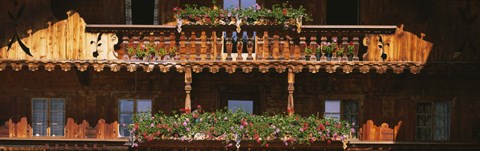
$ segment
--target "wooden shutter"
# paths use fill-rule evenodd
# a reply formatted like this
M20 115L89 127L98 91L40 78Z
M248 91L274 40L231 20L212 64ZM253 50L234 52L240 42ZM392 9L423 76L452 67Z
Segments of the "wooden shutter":
M47 126L48 128L47 119L48 103L48 99L42 98L35 98L33 99L32 100L32 121L33 135L36 136L46 136L47 134Z

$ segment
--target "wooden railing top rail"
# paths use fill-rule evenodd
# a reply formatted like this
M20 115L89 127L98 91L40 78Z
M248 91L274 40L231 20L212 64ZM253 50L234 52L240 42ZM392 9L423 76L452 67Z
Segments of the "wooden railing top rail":
M311 31L325 32L329 31L336 32L348 32L353 31L358 34L394 34L397 27L394 25L303 25L301 28L303 32L313 32ZM177 29L177 26L167 25L132 25L110 24L86 24L86 32L125 32L128 30L163 31L173 31ZM204 25L184 25L182 27L183 31L197 30L208 31L214 31L218 30L225 31L235 31L236 27L233 25L222 26ZM277 30L283 28L283 26L261 25L242 25L242 31L248 31L246 32L255 31L259 32L266 31L275 31L280 32ZM287 30L283 30L283 32L292 33L296 33L296 31Z

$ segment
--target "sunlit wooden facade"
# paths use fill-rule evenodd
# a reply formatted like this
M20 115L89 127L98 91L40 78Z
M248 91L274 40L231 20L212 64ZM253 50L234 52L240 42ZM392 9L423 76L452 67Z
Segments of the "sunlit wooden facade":
M0 149L60 150L99 149L127 150L128 136L126 128L130 122L123 117L144 111L144 102L152 112L162 111L168 113L182 108L193 109L200 103L207 111L228 107L228 100L251 100L253 114L294 112L303 115L324 116L337 113L341 119L356 123L356 135L349 140L345 149L339 141L329 144L320 142L307 146L295 146L299 150L442 150L446 149L479 150L480 117L477 88L479 84L480 67L475 44L479 39L468 33L457 41L446 35L457 35L445 30L448 20L457 17L441 12L455 6L468 15L475 6L464 7L469 2L421 2L421 8L409 8L399 1L359 1L359 25L326 25L327 0L311 1L295 1L292 5L304 5L313 17L313 21L304 23L299 30L285 30L280 26L241 26L241 32L234 26L203 26L185 25L180 28L172 23L171 8L191 3L210 5L203 2L167 1L159 0L157 21L163 25L125 25L126 6L128 1L110 1L66 2L54 0L30 1L19 0L17 5L9 1L0 2L1 7L17 13L23 4L26 12L15 21L11 21L6 12L0 15L0 80ZM142 144L139 149L182 149L226 150L222 142L197 140L193 142L182 142L175 139ZM314 50L322 43L335 41L343 48L351 42L356 49L352 60L345 55L327 60L324 55L305 55L305 48ZM177 50L164 56L148 54L142 58L133 57L128 51L128 47L147 47L153 45L154 49ZM473 25L457 21L454 28L461 31L460 26L473 33L478 31ZM245 142L243 149L263 150L262 146ZM279 150L289 150L280 142L273 142L270 149ZM266 8L279 0L257 0ZM404 15L397 20L376 13ZM19 38L8 48L14 32L19 33ZM31 54L27 54L18 41L23 42ZM339 108L332 112L328 108L337 103ZM98 11L90 5L109 7ZM430 13L430 19L422 18L424 11ZM63 12L66 16L62 19L53 19ZM388 9L398 7L406 9ZM379 10L378 5L385 7Z

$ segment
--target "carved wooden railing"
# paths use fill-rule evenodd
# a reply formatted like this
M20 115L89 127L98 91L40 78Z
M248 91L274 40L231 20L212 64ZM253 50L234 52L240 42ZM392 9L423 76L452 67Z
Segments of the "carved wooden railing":
M388 127L390 126L386 123L382 123L380 126L376 126L372 120L368 120L362 127L360 131L361 135L360 139L363 141L396 141L397 139L398 131L399 131L401 127L403 122L399 121L397 125L395 125L393 129Z
M106 123L104 119L100 119L95 127L90 127L89 123L85 120L81 121L83 122L78 124L71 118L68 118L66 124L64 128L64 136L59 136L59 137L71 139L76 139L74 138L81 139L89 138L96 139L118 139L118 133L119 125L116 121L110 124ZM34 137L32 127L28 123L26 117L23 117L18 123L14 123L11 119L5 122L6 125L0 126L0 137L21 138L27 138Z
M327 61L325 54L319 55L315 55L315 50L319 47L321 43L334 42L340 47L346 50L348 43L352 42L354 46L354 52L353 61L368 60L379 60L381 56L375 56L365 55L364 59L359 53L360 44L368 45L375 37L394 34L396 30L396 26L328 26L306 25L302 26L302 32L298 33L295 31L286 30L281 26L243 26L241 32L237 34L235 26L182 26L183 30L179 34L174 26L134 25L86 25L86 31L90 33L99 33L116 34L121 42L121 49L117 50L119 60L139 60L139 58L126 57L128 47L145 47L152 46L157 49L162 48L168 51L176 49L175 58L169 58L179 61L233 61L254 60L258 61L269 60L304 60L310 57L312 61ZM335 57L334 53L332 61L348 61L345 55ZM152 57L143 58L144 61L157 61L166 60L159 57ZM313 51L313 55L305 55L305 48L309 48ZM392 61L399 61L398 59L390 57ZM370 51L378 51L376 47ZM363 42L364 38L370 41Z

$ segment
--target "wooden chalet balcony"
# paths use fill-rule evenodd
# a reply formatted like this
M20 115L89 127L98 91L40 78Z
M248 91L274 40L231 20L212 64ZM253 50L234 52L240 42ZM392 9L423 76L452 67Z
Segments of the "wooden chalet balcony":
M371 71L382 74L388 70L398 74L408 71L414 74L419 73L427 59L432 47L431 43L423 40L424 34L420 37L411 33L403 31L403 27L362 25L348 26L305 25L294 29L281 26L265 25L245 25L238 28L234 26L216 26L186 25L181 27L161 25L96 25L86 24L78 13L69 12L67 19L30 34L21 40L27 41L28 52L16 42L9 50L7 46L1 47L0 60L0 72L9 67L15 71L23 70L25 66L29 71L35 71L42 68L48 71L60 69L67 72L73 68L83 72L92 66L95 71L109 70L116 72L122 69L132 72L142 69L147 73L158 69L163 72L174 70L183 72L185 68L190 68L197 73L205 69L213 73L217 72L221 69L225 69L228 73L232 73L239 69L247 73L254 69L264 73L272 69L280 73L290 70L296 73L304 71L315 73L322 71L329 73L340 72L349 73L356 72L367 73ZM339 48L348 49L349 42L353 44L354 50L350 58L345 55L336 56L333 52L331 60L322 53L315 54L317 47L324 48L321 43L336 43ZM163 57L159 55L139 59L128 55L128 48L134 49L148 46L154 47L154 51L158 52L163 48L165 54L174 50L171 56ZM305 55L305 48L313 51L312 55ZM143 53L150 51L142 48Z
M350 73L356 69L365 74L374 68L380 74L391 68L395 73L402 73L406 68L415 74L419 72L424 61L420 58L411 57L412 54L387 53L390 49L385 46L383 50L378 47L380 37L389 40L383 44L392 45L392 38L386 38L396 33L397 26L368 26L364 25L354 26L345 26L303 25L300 32L279 26L242 26L240 33L235 26L201 26L193 25L181 27L181 31L175 26L153 25L86 25L86 33L99 33L115 35L121 40L121 49L117 51L120 62L131 62L152 64L183 65L192 65L194 72L199 72L204 68L209 68L210 72L218 72L219 68L225 68L227 72L234 73L237 67L248 73L255 68L264 73L272 68L281 73L288 68L300 72L305 68L314 73L322 69L329 73L333 73L338 69L346 73ZM346 50L349 43L352 42L354 46L354 55L349 58L345 55L327 58L325 54L315 54L315 50L323 43L337 42L339 47ZM137 58L127 55L127 47L147 47L152 45L156 49L162 48L168 52L176 48L175 54L165 57L156 56ZM307 55L303 52L309 48L313 51L313 55ZM389 56L382 60L382 50ZM164 72L163 66L160 65L160 70Z

